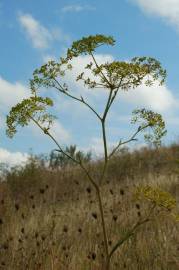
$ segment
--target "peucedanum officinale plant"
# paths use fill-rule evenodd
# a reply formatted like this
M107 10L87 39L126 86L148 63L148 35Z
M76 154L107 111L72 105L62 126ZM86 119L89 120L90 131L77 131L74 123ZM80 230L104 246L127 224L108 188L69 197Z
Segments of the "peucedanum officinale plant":
M113 149L109 149L106 133L106 120L109 112L117 96L120 91L129 91L143 84L149 87L154 83L163 84L166 77L166 72L161 66L160 62L153 58L147 57L136 57L129 61L114 61L102 63L98 63L96 56L96 50L103 45L114 46L115 42L112 36L96 35L82 38L81 40L75 41L67 51L66 55L58 61L49 61L34 71L33 77L30 81L31 96L14 106L7 117L7 135L12 138L15 134L18 126L27 126L31 120L41 131L53 141L57 148L56 150L64 155L81 168L89 182L94 187L99 208L101 223L101 230L103 237L105 254L103 268L109 270L110 268L112 257L118 248L131 237L134 235L139 227L150 220L152 213L157 206L159 199L155 201L155 190L149 189L143 189L144 199L149 197L153 198L151 209L144 219L139 219L136 224L111 247L108 242L108 232L106 226L104 211L104 205L99 183L103 182L110 159L116 154L120 147L136 140L137 136L143 132L145 140L149 141L158 147L161 143L161 139L166 133L165 124L161 115L150 110L144 108L133 111L132 124L138 125L134 133L127 140L120 140ZM41 88L55 89L58 93L88 108L91 113L97 118L101 127L101 134L104 150L104 157L102 170L100 174L99 182L96 182L87 165L80 158L76 158L65 151L60 142L60 138L55 138L51 133L51 129L55 116L48 112L48 108L53 106L53 100L48 97L41 97L40 92ZM87 89L92 89L96 91L100 88L107 93L107 98L102 114L88 102L88 100L82 96L75 95L68 85L68 81L64 83L66 73L76 68L73 65L73 59L82 56L88 56L90 60L81 73L77 75L76 81L81 81ZM142 189L137 194L139 199Z

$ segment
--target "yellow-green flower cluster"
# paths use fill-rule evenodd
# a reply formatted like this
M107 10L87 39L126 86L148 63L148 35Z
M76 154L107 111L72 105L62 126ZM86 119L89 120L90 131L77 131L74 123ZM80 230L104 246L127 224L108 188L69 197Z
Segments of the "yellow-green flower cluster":
M46 97L46 98L34 96L24 100L16 105L16 106L12 107L9 114L6 119L7 129L6 131L7 135L11 138L14 136L17 131L17 127L18 125L22 127L27 126L32 118L39 123L43 124L47 122L47 128L49 128L55 118L54 116L46 112L46 108L49 107L53 106L53 102L50 98Z
M113 46L115 43L115 41L113 37L109 36L99 35L94 35L96 36L92 36L84 37L80 40L73 42L72 46L68 50L67 55L67 59L70 60L74 57L76 57L83 54L89 54L95 51L95 49L102 45L109 45Z
M140 126L139 127L139 131L144 131L144 139L148 142L152 142L154 145L159 146L161 143L161 138L165 135L166 135L165 123L161 115L150 110L146 110L145 108L141 109L135 110L133 112L133 117L131 123L134 124L138 122L139 122ZM150 133L146 132L147 128L150 128L152 131L152 133Z
M174 197L169 193L161 190L159 188L155 188L150 186L145 186L141 187L138 187L136 191L136 195L137 199L146 199L151 202L157 206L162 207L168 210L171 210L175 208L176 206L176 201Z

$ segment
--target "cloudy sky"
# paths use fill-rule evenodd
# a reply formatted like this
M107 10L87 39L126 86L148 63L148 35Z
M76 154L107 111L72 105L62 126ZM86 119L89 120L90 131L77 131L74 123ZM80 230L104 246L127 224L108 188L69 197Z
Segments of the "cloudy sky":
M142 86L127 93L120 93L109 116L107 126L108 138L110 146L121 139L129 137L134 130L129 123L132 109L145 107L161 113L166 121L168 133L163 143L178 142L179 134L179 0L98 0L82 1L68 0L54 1L42 0L20 1L0 0L0 33L1 37L0 48L0 156L0 162L19 163L26 159L30 148L35 153L47 153L55 147L33 124L26 128L20 129L17 135L12 139L5 137L5 119L11 107L24 98L29 96L28 82L32 75L33 70L50 59L57 59L64 54L73 41L85 36L99 34L112 35L116 40L116 46L111 49L105 48L97 51L96 56L99 63L115 60L128 60L135 56L149 56L157 58L167 70L168 76L165 84L160 87L156 84L149 88ZM54 125L52 132L62 145L77 144L80 149L92 149L98 154L101 150L101 131L97 121L88 109L60 95L54 93L55 105L55 112L58 118ZM83 93L96 108L100 112L106 97L104 91L90 91L75 83L75 76L90 59L86 57L81 57L73 62L74 68L73 73L68 75L66 79L71 91L77 95ZM143 142L139 140L139 144Z

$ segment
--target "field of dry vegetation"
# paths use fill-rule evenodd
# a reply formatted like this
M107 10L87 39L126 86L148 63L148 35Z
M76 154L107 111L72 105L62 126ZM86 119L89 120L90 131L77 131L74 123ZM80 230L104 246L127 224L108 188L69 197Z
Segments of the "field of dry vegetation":
M26 167L13 169L6 175L6 179L0 182L0 269L16 270L101 270L104 253L104 244L102 239L99 214L94 190L88 183L85 176L78 167L72 167L50 170L44 167L42 162L37 159L31 159ZM133 195L136 186L140 183L154 185L172 193L178 200L179 194L179 145L175 144L169 147L163 147L159 149L143 149L131 153L124 151L117 155L110 161L104 183L100 183L105 207L105 217L109 234L109 245L116 242L122 234L146 213L147 202L136 202ZM179 270L179 224L173 219L156 212L154 219L141 227L136 234L122 245L113 258L111 270L117 269L140 270ZM99 160L88 165L91 171L97 180L101 164Z

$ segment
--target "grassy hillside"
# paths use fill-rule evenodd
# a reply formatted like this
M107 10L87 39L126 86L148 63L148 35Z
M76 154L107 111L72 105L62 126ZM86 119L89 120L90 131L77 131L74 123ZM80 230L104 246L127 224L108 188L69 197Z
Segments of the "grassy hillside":
M101 264L104 254L104 246L100 229L100 219L94 190L88 183L86 178L77 166L51 170L43 166L42 162L36 159L31 159L26 167L12 169L6 176L6 181L1 181L0 186L0 269L17 270L50 270L101 270ZM117 241L122 234L144 215L148 207L148 202L139 202L134 199L134 190L138 184L148 184L156 186L172 193L175 198L179 197L179 145L173 145L169 147L164 147L157 150L143 149L131 153L124 151L113 158L109 164L106 178L104 183L100 183L105 207L105 214L109 235L109 244L111 245ZM163 214L159 214L157 208L153 220L139 228L137 234L123 244L113 258L112 263L112 269L145 270L179 270L179 225L175 220ZM97 161L88 164L91 173L98 179L101 162Z

